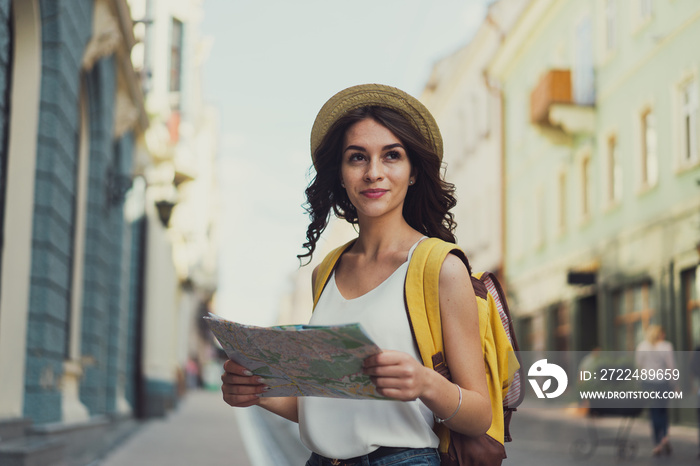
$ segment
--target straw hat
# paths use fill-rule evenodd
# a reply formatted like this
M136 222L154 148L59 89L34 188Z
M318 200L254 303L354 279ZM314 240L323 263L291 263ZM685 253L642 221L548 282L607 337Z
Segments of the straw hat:
M320 110L314 122L310 138L312 159L327 132L337 120L351 111L365 106L377 106L391 109L404 116L415 129L419 131L430 144L441 160L443 155L443 145L440 132L435 120L426 107L418 100L400 89L380 84L365 84L355 86L342 90L329 99Z

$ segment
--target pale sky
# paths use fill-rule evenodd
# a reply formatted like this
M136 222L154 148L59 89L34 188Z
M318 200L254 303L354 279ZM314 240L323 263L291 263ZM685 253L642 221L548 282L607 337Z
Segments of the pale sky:
M217 311L220 315L248 324L274 325L282 293L289 288L289 277L298 267L297 254L301 253L308 221L303 209L304 191L310 180L309 134L316 114L327 99L340 90L353 85L372 82L392 85L419 97L435 62L466 44L484 17L486 0L357 0L353 1L317 0L278 1L205 0L202 34L213 37L213 47L204 69L204 99L217 107L221 118L219 168L222 201L220 275Z

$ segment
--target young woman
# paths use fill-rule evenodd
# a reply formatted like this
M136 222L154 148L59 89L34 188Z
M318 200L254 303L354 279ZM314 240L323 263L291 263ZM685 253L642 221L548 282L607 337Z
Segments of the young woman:
M445 351L453 382L421 364L405 310L403 286L411 254L422 238L435 237L454 243L454 224L450 210L454 205L453 186L441 180L442 139L434 119L420 102L402 91L386 86L373 84L351 87L333 96L319 112L311 133L312 155L317 174L306 192L311 222L307 231L306 253L299 258L310 257L331 213L359 226L357 239L340 259L317 304L310 323L320 325L360 322L383 351L365 360L364 368L380 394L396 401L323 398L276 398L260 397L267 387L244 368L230 361L225 362L222 389L225 402L236 407L257 405L300 424L301 440L314 452L306 465L355 464L439 464L438 439L433 430L434 422L445 422L450 429L469 435L481 435L491 426L491 411L480 339L476 302L466 266L458 257L449 255L443 264L439 278L440 305Z

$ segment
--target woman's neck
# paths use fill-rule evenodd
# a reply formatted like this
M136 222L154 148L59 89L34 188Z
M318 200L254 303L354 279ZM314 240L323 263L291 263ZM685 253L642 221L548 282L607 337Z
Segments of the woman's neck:
M368 255L372 257L376 257L387 251L402 250L418 241L423 235L408 224L402 216L398 218L387 218L359 219L359 235L354 247L355 252Z

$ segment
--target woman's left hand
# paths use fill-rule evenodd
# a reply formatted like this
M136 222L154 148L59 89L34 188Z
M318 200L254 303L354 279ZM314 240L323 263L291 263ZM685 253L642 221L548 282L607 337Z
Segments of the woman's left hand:
M372 383L377 387L377 391L380 395L402 401L412 401L420 397L424 392L428 379L428 373L432 371L426 369L423 365L410 355L404 352L387 350L364 359L363 372L371 377Z

